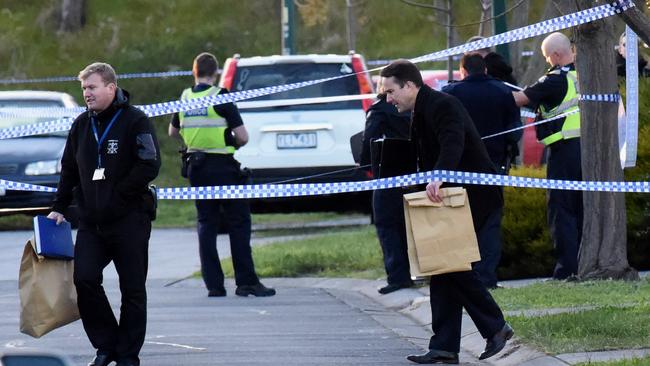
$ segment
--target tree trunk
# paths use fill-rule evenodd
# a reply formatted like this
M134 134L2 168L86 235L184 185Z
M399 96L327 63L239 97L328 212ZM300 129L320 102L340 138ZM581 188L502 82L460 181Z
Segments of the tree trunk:
M487 37L492 35L492 30L491 23L492 25L492 20L487 21L485 20L491 17L491 12L492 4L493 0L480 0L481 6L481 17L479 26L478 35L482 36Z
M85 0L61 0L61 21L59 29L62 32L75 32L81 29L85 24Z
M646 44L650 44L650 18L643 12L644 6L643 1L635 1L636 6L629 9L619 15L623 20Z
M625 197L623 193L600 192L583 192L584 218L582 240L579 255L578 277L584 280L593 279L638 279L638 272L630 266L627 259L627 238ZM619 162L617 129L617 103L580 101L582 170L583 180L616 181L624 181L624 176ZM614 52L615 37L613 29L614 17L604 19L585 24L573 30L576 42L576 66L580 84L580 94L610 94L618 91ZM600 5L594 0L557 1L568 13Z

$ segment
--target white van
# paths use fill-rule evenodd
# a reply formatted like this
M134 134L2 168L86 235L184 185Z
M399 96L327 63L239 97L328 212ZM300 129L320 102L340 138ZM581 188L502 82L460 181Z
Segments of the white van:
M346 181L366 179L365 173L356 168L350 145L350 137L364 129L366 109L373 103L373 98L330 102L295 104L295 99L346 96L374 93L363 57L357 54L344 55L307 55L273 56L242 58L237 55L226 60L219 85L233 92L287 84L344 75L350 76L319 84L269 95L237 103L249 136L249 143L235 152L235 157L243 166L252 170L253 183L268 183L292 180L299 182L321 182ZM346 171L304 179L297 179L340 170Z

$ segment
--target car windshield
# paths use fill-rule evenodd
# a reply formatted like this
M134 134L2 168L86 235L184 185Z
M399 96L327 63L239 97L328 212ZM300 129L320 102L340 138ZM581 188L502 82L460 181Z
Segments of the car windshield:
M23 117L8 116L2 115L3 108L23 108L27 109L34 108L47 108L64 107L63 103L55 100L39 100L17 99L13 100L11 99L0 99L0 129L32 124L42 122L58 119L59 117L33 117L29 116ZM43 135L34 135L37 136L50 136L54 135L59 136L67 136L66 130L61 132L56 132Z
M255 98L249 101L265 101L302 98L311 98L360 94L357 78L353 74L352 66L348 63L286 63L270 65L250 66L238 66L234 81L233 91L240 91L287 84L345 75L350 76L314 85ZM347 109L362 108L360 100L328 103L310 104L277 107L248 109L245 111L258 112L271 110L278 108L293 110L300 110Z

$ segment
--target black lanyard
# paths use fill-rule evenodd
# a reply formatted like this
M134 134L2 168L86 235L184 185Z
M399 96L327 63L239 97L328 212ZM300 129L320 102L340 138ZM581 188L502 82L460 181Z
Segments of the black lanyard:
M98 162L97 169L101 168L101 147L109 131L121 113L123 109L119 109L115 114L100 138L99 139L94 117L91 117L91 123L95 139L97 142L98 158Z

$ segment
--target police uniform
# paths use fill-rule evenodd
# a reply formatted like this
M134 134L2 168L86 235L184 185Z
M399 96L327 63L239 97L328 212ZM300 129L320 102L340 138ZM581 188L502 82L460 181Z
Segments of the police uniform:
M521 126L520 111L516 105L511 90L501 82L485 74L476 74L468 76L461 81L452 83L444 87L442 91L459 99L469 114L480 136L486 136ZM490 214L484 225L477 231L481 260L473 265L481 280L489 288L495 288L497 284L497 269L501 255L501 229L502 209L498 208ZM511 161L518 154L517 144L522 134L521 130L511 133L483 140L489 156L500 174L507 174Z
M206 108L202 108L177 114L172 119L171 126L178 128L190 155L188 173L191 186L217 186L246 184L246 177L242 176L239 163L233 156L235 149L231 129L244 125L236 105L229 103ZM209 292L225 294L224 279L216 244L217 236L221 218L225 219L229 235L236 285L241 286L255 285L259 283L254 267L250 245L251 229L251 220L249 202L243 199L228 199L200 200L196 201L198 225L199 247L202 277ZM199 84L182 92L181 100L187 100L226 93L228 91L206 84Z
M549 190L547 195L548 201L548 223L558 259L552 276L557 279L564 279L577 273L578 265L578 254L582 233L583 211L581 191L568 190ZM563 118L536 126L537 137L548 149L547 178L563 180L582 180L580 141L580 114L577 112ZM538 108L540 119L547 119L560 114L577 110L579 89L574 64L563 66L554 66L536 83L523 91L533 106Z
M405 226L405 221L403 213L403 190L399 188L377 190L373 191L373 217L379 241L382 249L388 284L410 286L412 282L410 275ZM382 138L395 138L408 139L410 134L410 113L399 113L393 105L380 98L368 109L361 156L361 165L367 165L370 161L370 145L372 140Z

